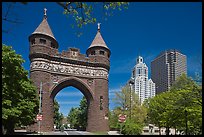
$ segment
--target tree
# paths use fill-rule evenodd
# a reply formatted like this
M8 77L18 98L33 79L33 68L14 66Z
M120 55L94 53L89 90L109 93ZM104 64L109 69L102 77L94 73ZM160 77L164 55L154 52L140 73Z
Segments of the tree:
M113 110L110 119L110 124L112 128L119 128L120 123L117 121L118 117L119 114L123 114L127 115L126 122L124 122L122 128L122 132L123 134L132 135L137 135L142 133L143 126L145 125L144 123L147 116L147 110L144 106L140 104L138 95L135 92L131 91L130 87L131 86L127 85L123 87L121 91L115 93L115 98L113 99L118 106Z
M97 22L97 19L103 16L104 16L104 20L107 20L107 17L113 15L113 11L117 10L121 11L123 9L127 9L129 4L128 2L56 2L56 4L57 4L64 9L64 12L63 13L65 16L73 18L75 22L75 24L72 24L72 27L77 26L78 28L82 28L83 26L88 24ZM14 19L14 15L9 15L13 12L10 11L14 8L14 4L16 4L16 2L8 2L6 12L3 12L2 17L2 21L6 21L7 23L16 24L21 23L21 21ZM101 13L98 14L104 14L102 15L98 15L93 13L100 10L101 8ZM19 2L24 5L28 4L28 2ZM7 29L9 30L3 30L4 33L7 33L11 30ZM82 34L80 33L77 35L79 36Z
M167 131L167 134L169 134L169 128L174 128L181 132L194 135L195 134L202 134L202 93L202 88L197 85L192 79L183 74L183 75L178 78L175 82L170 89L170 91L164 92L157 95L149 101L148 108L148 115L152 123L153 123L159 127L166 127Z
M113 10L122 10L122 8L127 9L129 3L127 2L57 2L60 6L64 8L64 14L67 15L73 16L73 17L75 20L78 27L80 28L84 25L91 23L95 23L97 20L93 13L94 11L94 7L98 10L101 8L104 13L105 16L109 16L113 15Z
M192 78L188 77L184 74L177 79L170 89L172 92L176 92L179 94L176 96L180 97L175 102L180 108L184 108L183 109L182 113L184 117L183 122L183 123L184 127L180 126L180 130L184 130L185 134L201 134L202 132L202 87L198 85L195 81L192 80ZM180 123L181 125L182 123L182 122Z
M123 87L121 91L115 93L115 98L113 98L113 100L118 107L121 107L121 111L122 109L124 113L125 113L129 112L129 116L130 116L130 111L132 108L132 106L141 104L139 102L139 98L137 94L136 95L134 91L133 93L130 89L130 87L131 86L127 85ZM125 111L126 109L127 111L127 112Z
M165 123L163 119L164 119L163 117L163 113L165 110L165 106L164 108L163 103L165 103L165 100L163 100L163 93L162 93L158 95L157 95L154 97L150 99L148 111L148 118L151 120L149 121L159 127L159 132L161 135L160 128L165 125L163 124Z
M120 130L120 123L118 121L118 117L121 113L121 107L116 106L118 107L115 108L111 111L109 111L109 124L110 130Z
M86 130L87 122L88 107L86 98L85 97L84 95L80 102L79 111L78 118L80 125L80 130Z
M79 109L78 107L74 108L72 107L67 117L67 119L69 122L71 128L78 129L79 128L79 124L80 124L78 119Z
M125 135L141 135L143 127L140 123L136 123L132 121L129 119L123 124L122 128L122 132L121 133Z
M88 107L86 97L85 99L84 95L80 102L80 106L75 108L71 108L71 109L67 117L68 122L69 121L71 128L74 128L78 130L85 130L87 125L87 115Z
M7 134L11 134L14 133L14 128L17 126L26 126L33 123L35 118L38 112L38 107L39 103L38 98L36 92L36 88L28 77L28 72L21 66L24 61L21 56L15 53L11 46L7 46L3 44L2 45L2 123L3 127L7 130Z
M56 99L54 101L54 124L55 124L57 129L61 129L60 128L62 124L63 116L63 114L59 112L59 109L60 107Z

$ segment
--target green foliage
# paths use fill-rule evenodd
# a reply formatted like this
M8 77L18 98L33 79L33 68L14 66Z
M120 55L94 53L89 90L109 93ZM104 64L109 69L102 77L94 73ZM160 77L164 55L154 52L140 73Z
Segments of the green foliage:
M85 99L84 95L80 102L79 111L78 117L80 118L78 118L81 128L80 126L80 130L85 130L87 125L87 121L88 107L86 97Z
M113 15L113 12L116 11L122 11L122 9L128 9L129 2L55 2L64 9L63 13L65 16L73 19L75 23L71 24L72 29L73 28L76 26L77 28L81 28L86 25L89 24L96 23L99 19L99 21L103 20L107 20L108 17ZM11 16L13 17L6 17L5 21L10 22L20 23L19 21L15 20L12 19L16 17ZM80 32L76 32L76 33L78 37L82 35L82 32L78 31ZM29 3L27 2L20 2L21 4L26 5ZM8 30L3 30L3 32L8 33ZM9 11L11 10L10 7L8 7ZM14 5L17 2L13 2Z
M67 117L68 120L71 128L77 129L79 127L79 123L78 119L79 109L77 108L71 108L71 109Z
M186 76L186 74L183 74L179 77L178 77L171 87L170 89L171 91L184 90L189 90L193 89L193 86L198 86L196 84L192 79L192 78Z
M65 123L64 128L67 129L68 127L67 123L66 125Z
M120 130L120 125L118 121L118 117L120 113L121 114L122 113L120 108L118 107L116 108L112 111L109 111L109 124L110 130Z
M143 125L142 125L138 123L136 123L130 120L127 120L126 122L122 124L122 129L121 133L124 135L141 135L143 129Z
M121 108L123 111L132 109L132 106L141 104L139 102L139 98L137 94L134 94L136 93L130 90L130 86L128 85L127 85L123 87L121 91L115 93L115 98L113 98L113 100L118 107L122 107Z
M64 132L64 128L63 124L60 128L60 131L63 132Z
M199 94L202 92L202 88L197 85L192 79L187 77L186 75L182 75L182 76L178 78L172 86L169 92L164 92L157 95L149 101L148 106L148 116L151 122L158 126L158 127L175 128L179 130L179 131L183 131L185 134L202 134L202 94ZM186 132L187 129L187 133Z
M96 14L94 14L94 11L98 10L101 8L102 8L103 11L105 16L110 16L113 14L113 10L117 10L121 11L123 9L121 8L127 9L129 3L127 2L91 2L58 2L58 4L64 8L64 12L63 13L68 16L68 15L73 17L75 19L77 27L82 28L83 25L88 25L86 24L94 23L97 21ZM101 6L101 7L97 7L97 6Z
M92 135L110 135L108 133L104 131L105 132L99 132L101 131L97 132L92 132Z
M144 124L145 119L146 121L147 114L147 110L144 106L140 105L133 105L132 108L131 117L131 121L136 123L143 124Z
M138 95L130 89L129 85L127 85L123 87L121 91L117 92L116 92L114 100L117 105L118 105L113 111L109 112L109 125L111 129L121 130L120 129L120 125L122 124L118 122L118 118L119 114L123 114L127 115L127 119L123 126L122 130L123 134L129 134L136 135L141 134L144 123L147 117L147 108L144 106L140 104Z
M87 125L87 115L88 107L86 97L85 99L84 95L80 102L80 106L76 108L71 108L71 109L67 117L68 122L70 123L70 127L76 129L81 130L85 130Z
M21 56L15 53L11 46L7 46L3 44L2 45L2 124L7 131L7 133L13 133L15 126L26 126L33 123L36 116L38 112L38 99L35 86L33 85L31 81L28 77L28 72L21 66L24 61Z
M56 99L54 101L54 124L55 124L57 129L60 129L61 125L62 127L63 114L59 112L59 107L60 107Z

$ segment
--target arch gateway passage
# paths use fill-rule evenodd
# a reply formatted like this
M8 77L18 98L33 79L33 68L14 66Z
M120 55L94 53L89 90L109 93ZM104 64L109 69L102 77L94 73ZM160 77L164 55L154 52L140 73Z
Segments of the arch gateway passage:
M54 130L54 107L53 109L54 99L55 95L62 89L68 86L72 86L78 89L83 93L87 100L88 104L88 115L87 126L86 130L91 132L98 131L109 131L108 120L108 108L109 103L108 92L108 77L110 66L110 51L103 39L100 32L100 24L98 24L98 29L95 37L93 41L87 50L85 55L80 53L80 50L76 48L70 48L66 51L58 52L58 43L53 34L51 30L47 21L47 14L44 14L43 20L37 28L29 37L30 49L29 58L31 63L30 66L30 77L38 89L38 93L41 89L42 93L42 103L41 108L42 120L40 123L40 130L44 132ZM39 126L36 119L35 124L31 125L27 129L30 131L38 131Z

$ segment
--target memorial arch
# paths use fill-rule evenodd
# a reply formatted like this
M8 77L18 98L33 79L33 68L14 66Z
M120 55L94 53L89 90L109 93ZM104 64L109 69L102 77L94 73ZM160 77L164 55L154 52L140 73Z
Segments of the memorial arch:
M53 103L55 95L62 89L69 86L72 86L78 89L83 93L86 98L88 102L88 115L87 126L86 130L91 132L98 131L109 131L108 118L109 99L108 94L108 77L110 66L110 51L103 39L100 32L100 24L98 24L98 29L95 37L91 44L88 48L85 54L80 53L80 49L76 48L70 48L66 51L58 52L59 45L52 32L47 21L47 15L45 9L43 20L37 28L29 37L30 51L29 56L30 62L30 77L38 89L38 93L40 89L40 83L42 90L42 110L41 112L43 116L40 126L41 131L54 131L54 120L53 118L54 114ZM31 131L38 131L37 120L36 123L27 128Z

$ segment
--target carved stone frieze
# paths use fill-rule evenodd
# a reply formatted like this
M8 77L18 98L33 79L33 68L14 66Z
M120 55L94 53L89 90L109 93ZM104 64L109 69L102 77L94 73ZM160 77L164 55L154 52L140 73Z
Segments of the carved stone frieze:
M85 66L69 64L67 62L66 66L65 64L61 64L53 62L49 63L45 61L33 61L30 65L31 71L36 70L45 70L51 72L63 73L64 74L71 75L69 74L76 75L92 77L102 77L107 79L108 77L108 73L106 69L98 67L99 68L96 68Z

